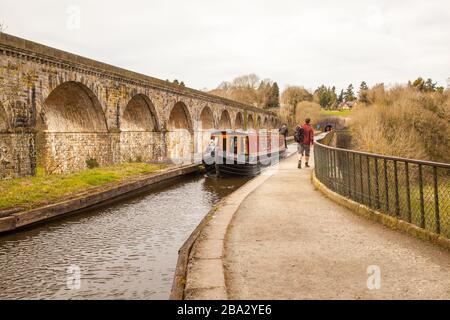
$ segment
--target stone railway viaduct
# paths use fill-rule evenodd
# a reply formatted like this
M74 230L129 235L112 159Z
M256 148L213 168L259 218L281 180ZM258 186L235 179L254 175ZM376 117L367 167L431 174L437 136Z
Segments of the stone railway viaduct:
M133 161L167 161L182 158L191 163L194 154L200 147L193 141L206 139L206 129L274 129L280 124L276 114L250 106L92 60L9 35L0 32L0 179L34 175L38 166L43 166L48 173L72 172L86 168L86 160L94 159L101 165Z

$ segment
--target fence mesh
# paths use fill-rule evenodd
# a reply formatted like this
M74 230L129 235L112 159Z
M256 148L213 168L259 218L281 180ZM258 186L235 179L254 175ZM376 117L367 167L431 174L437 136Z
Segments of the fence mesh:
M325 186L341 195L372 208L413 224L419 227L443 236L450 239L450 164L442 164L430 162L389 157L335 148L328 145L333 141L333 136L337 133L331 133L315 145L315 156L316 176Z

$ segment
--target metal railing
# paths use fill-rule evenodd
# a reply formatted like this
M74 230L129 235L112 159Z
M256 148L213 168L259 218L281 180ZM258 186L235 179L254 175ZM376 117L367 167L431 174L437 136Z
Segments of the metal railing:
M450 238L450 164L440 163L386 156L337 148L329 145L338 133L332 132L316 143L315 148L315 172L317 179L334 192L376 210L390 215L447 238Z

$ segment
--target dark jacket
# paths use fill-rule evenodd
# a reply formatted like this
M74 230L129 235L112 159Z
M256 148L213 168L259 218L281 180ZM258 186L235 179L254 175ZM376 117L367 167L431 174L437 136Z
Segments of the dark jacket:
M279 129L279 133L284 136L287 137L288 135L288 128L284 126L283 127Z

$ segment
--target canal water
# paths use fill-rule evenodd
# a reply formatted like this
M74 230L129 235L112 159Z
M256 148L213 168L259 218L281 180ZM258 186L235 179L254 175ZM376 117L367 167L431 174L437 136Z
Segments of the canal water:
M0 299L168 299L178 258L178 250L203 218L218 201L244 184L246 179L217 179L194 176L170 184L159 189L116 204L48 223L33 229L15 234L0 237Z

